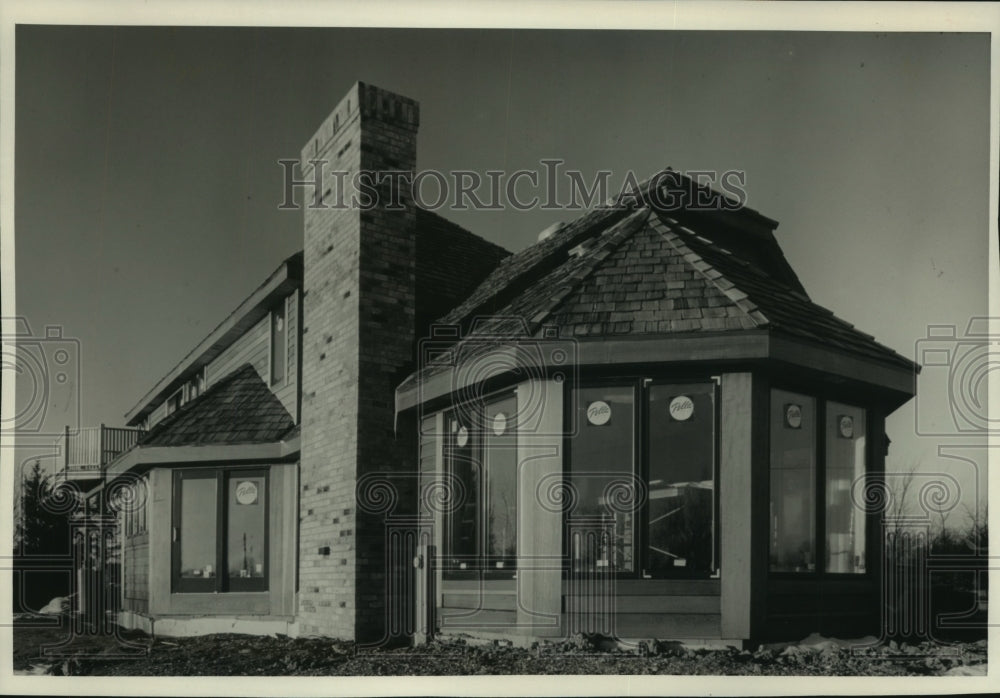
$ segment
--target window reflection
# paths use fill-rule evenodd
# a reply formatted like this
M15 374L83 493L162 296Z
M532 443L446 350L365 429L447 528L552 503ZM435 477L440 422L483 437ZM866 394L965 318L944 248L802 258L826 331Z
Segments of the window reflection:
M714 475L714 383L681 385L651 385L649 391L648 441L649 455L649 510L647 527L648 553L646 570L651 573L671 571L708 572L713 569Z
M447 427L444 448L446 466L450 479L446 481L454 490L460 504L446 513L445 530L445 558L448 568L461 570L471 568L478 551L478 534L477 515L480 489L479 465L475 457L475 446L478 436L469 426L452 415L446 418Z
M227 534L228 570L230 579L263 578L265 574L265 523L264 508L265 482L263 477L250 477L235 473L228 476L228 493L227 497L228 509Z
M486 543L487 565L493 568L512 568L516 565L517 497L517 450L516 425L513 417L516 407L516 397L510 396L486 405L484 413L484 457L487 479Z
M210 477L185 477L180 480L180 574L181 578L198 579L212 578L216 576L216 535L217 527L216 514L218 506L217 495L217 483L213 472Z
M815 399L806 396L779 390L772 390L770 414L770 512L771 524L770 547L770 570L775 571L798 572L815 570L815 528L816 454Z
M855 407L829 402L826 411L826 440L825 481L826 503L826 571L834 573L865 573L865 511L854 505L851 494L853 483L865 473L866 464L865 411Z
M635 456L635 386L600 386L573 389L572 403L575 407L575 435L569 441L569 480L576 493L574 506L570 513L570 529L580 533L590 526L602 531L600 535L588 537L573 536L570 540L573 569L611 568L616 571L634 571L635 508L619 502L612 496L614 489L634 487ZM597 541L591 544L584 544L582 540Z

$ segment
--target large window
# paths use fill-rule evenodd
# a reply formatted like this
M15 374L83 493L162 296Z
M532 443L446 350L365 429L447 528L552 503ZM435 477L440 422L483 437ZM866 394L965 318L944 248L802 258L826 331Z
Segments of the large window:
M715 520L715 382L656 383L646 380L621 384L579 387L571 391L573 437L568 440L568 476L573 503L568 513L568 553L574 571L607 568L616 573L646 577L707 576L716 570Z
M770 568L771 572L812 573L865 573L865 511L854 503L851 490L866 471L866 414L864 409L781 390L772 390L770 416L771 453L770 474Z
M480 431L473 429L474 421L456 413L446 416L446 429L444 451L448 479L446 484L451 490L456 503L453 508L447 510L445 522L445 569L458 570L475 570L479 548L479 515L481 508L481 470L477 445Z
M189 592L263 591L267 589L267 473L262 470L231 469L194 469L174 471L173 525L173 592Z
M517 448L516 425L513 418L516 407L516 397L510 396L486 404L484 408L484 458L486 478L485 539L488 565L496 569L512 568L516 566L517 512Z
M445 418L446 431L444 449L447 485L452 488L456 503L445 515L444 566L448 575L486 571L492 576L512 576L516 571L517 547L517 463L516 396L508 393L485 400L483 403L449 413Z
M825 561L827 572L840 573L865 573L865 512L854 504L852 497L852 488L857 480L865 475L866 458L865 411L851 406L830 402L826 406L825 488L826 502L825 538L826 542Z
M815 400L809 397L774 389L771 399L770 420L771 447L770 494L771 507L770 566L771 571L799 572L815 570L816 431Z
M714 383L683 385L651 385L648 391L648 486L649 508L647 520L648 554L645 569L654 574L672 571L711 572L714 568L715 474Z
M572 506L569 512L569 553L573 569L608 568L616 572L633 572L636 568L635 554L636 520L635 495L639 492L636 480L635 428L636 424L636 388L635 384L575 388L571 402L575 411L573 427L574 433L568 444L569 480L572 491Z

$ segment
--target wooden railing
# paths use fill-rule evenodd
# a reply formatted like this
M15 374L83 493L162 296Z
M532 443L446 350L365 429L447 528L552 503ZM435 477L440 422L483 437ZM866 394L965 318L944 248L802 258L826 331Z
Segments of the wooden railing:
M67 476L87 477L96 475L112 460L135 445L144 431L136 428L119 428L102 426L82 428L72 434L68 427L62 439L64 457L63 470Z

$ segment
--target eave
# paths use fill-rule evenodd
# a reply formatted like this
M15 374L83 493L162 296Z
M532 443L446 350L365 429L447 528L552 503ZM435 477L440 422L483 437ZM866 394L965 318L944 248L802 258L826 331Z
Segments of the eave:
M297 458L300 450L300 434L296 433L286 440L264 443L195 445L187 446L137 446L122 454L107 466L105 482L98 489L127 473L145 471L152 467L161 465L180 466L187 466L205 463L221 464L248 463L271 463L287 461Z
M892 410L909 400L916 392L916 376L920 367L891 364L764 330L751 330L711 333L702 332L665 336L630 336L574 340L567 339L527 341L528 346L543 346L549 356L557 348L576 359L562 367L547 367L548 375L554 369L570 380L584 367L667 365L753 365L761 368L794 369L819 379L863 385L880 394L880 401ZM503 381L505 377L513 379L512 366L525 365L525 350L517 345L504 345L476 358L476 371L462 366L444 366L419 380L404 383L396 391L396 413L438 401L457 391L472 395L471 387L487 380Z

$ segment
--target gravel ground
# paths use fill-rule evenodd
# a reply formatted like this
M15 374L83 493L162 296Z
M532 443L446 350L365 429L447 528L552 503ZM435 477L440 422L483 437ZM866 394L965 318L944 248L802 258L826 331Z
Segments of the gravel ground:
M344 675L354 676L516 674L816 675L843 676L983 675L986 668L986 640L948 644L888 644L859 652L840 647L834 642L811 637L805 644L763 646L754 651L692 649L660 643L628 651L581 637L566 642L537 644L530 648L512 647L509 643L451 639L435 641L430 646L362 652L351 642L317 639L220 634L186 638L153 638L138 632L123 633L122 638L137 646L131 658L120 657L124 646L112 637L84 637L63 650L75 656L54 658L43 655L42 646L63 642L67 631L53 628L14 627L13 668L18 673L66 675L151 676L229 675L287 676Z

